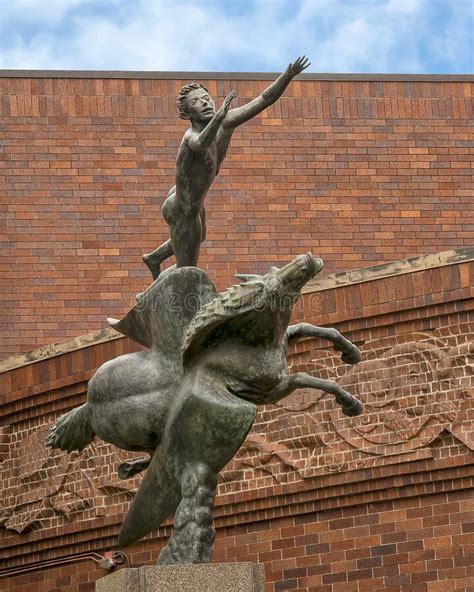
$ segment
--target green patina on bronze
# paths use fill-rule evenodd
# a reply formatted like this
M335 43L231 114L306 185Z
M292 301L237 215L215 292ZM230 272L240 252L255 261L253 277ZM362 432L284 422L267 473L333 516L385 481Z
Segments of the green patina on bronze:
M238 450L254 422L257 406L276 402L300 388L317 389L333 395L345 414L350 416L362 413L362 403L334 382L316 378L305 373L288 374L288 343L298 339L313 337L327 339L340 351L343 362L354 364L360 360L359 349L334 329L317 327L306 323L289 326L291 314L302 289L322 268L323 262L309 253L300 255L280 269L273 266L267 274L238 276L239 283L220 294L205 272L195 267L204 235L204 197L218 170L236 126L256 115L280 96L292 78L307 66L306 58L299 58L258 98L240 108L228 111L233 92L215 114L212 101L203 87L196 84L183 88L178 101L181 117L190 117L192 126L186 133L178 155L176 183L164 205L164 214L170 226L171 239L145 260L156 279L122 320L108 319L114 329L145 346L148 350L121 356L102 365L89 382L87 402L59 419L47 438L48 445L68 451L81 450L97 436L125 450L148 453L149 457L120 465L119 476L124 479L146 470L142 483L123 524L118 545L126 546L142 538L171 516L175 517L173 534L158 558L159 564L202 563L211 560L214 538L213 511L218 475ZM160 274L160 263L174 252L177 265Z
M170 228L170 239L151 253L143 256L143 260L152 273L155 280L160 273L160 267L163 261L175 254L177 267L197 265L201 243L206 239L206 229L204 200L211 185L219 171L228 149L233 134L236 128L253 118L278 100L294 77L299 74L311 64L303 57L289 64L286 70L257 97L243 106L230 109L230 103L236 96L235 91L231 91L226 97L222 106L216 112L214 102L204 85L196 83L185 85L178 95L177 104L180 117L191 121L191 125L185 133L178 151L176 166L176 184L169 191L162 209L164 218Z
M238 450L254 421L257 405L277 402L298 388L320 389L334 395L346 414L355 415L362 411L361 403L335 383L302 373L289 375L287 349L289 341L310 337L321 337L332 341L348 364L360 361L359 350L335 330L304 324L288 326L292 311L301 289L322 267L322 261L306 253L280 269L274 268L265 276L254 276L220 295L204 271L191 267L175 269L161 277L129 313L120 321L109 321L116 330L149 347L149 351L123 355L102 365L89 383L88 402L61 418L51 432L48 444L66 450L81 450L97 436L125 450L148 452L151 458L121 465L120 476L125 478L148 469L122 528L118 544L125 546L135 542L175 513L175 528L168 545L160 555L159 563L196 563L210 560L214 537L212 514L218 474Z

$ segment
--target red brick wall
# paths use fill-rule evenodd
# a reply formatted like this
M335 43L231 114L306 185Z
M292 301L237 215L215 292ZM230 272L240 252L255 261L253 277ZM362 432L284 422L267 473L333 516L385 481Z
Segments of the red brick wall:
M375 592L471 592L474 586L472 575L472 561L474 557L468 550L472 539L472 492L443 493L417 498L400 499L305 515L294 518L281 518L253 524L228 528L218 532L215 555L215 561L259 561L265 563L267 591L350 592L366 591ZM40 570L0 581L4 592L94 592L94 581L107 573L90 560L67 564L61 567ZM159 546L151 543L141 543L128 555L133 566L154 565Z
M328 272L472 245L474 232L469 122L472 118L472 82L302 80L294 82L280 101L260 117L236 131L229 155L207 198L209 237L200 262L223 287L229 284L235 271L265 271L271 263L288 261L295 254L309 250L323 257ZM149 279L140 255L161 243L168 235L159 209L173 180L175 155L186 124L175 117L175 97L184 80L2 78L0 116L3 157L0 161L0 181L2 220L2 312L0 318L1 356L24 351L100 328L106 316L120 316ZM256 96L268 82L249 80L207 80L210 91L220 102L228 89L236 88L240 104Z
M262 408L246 442L221 476L215 514L217 533L214 561L259 561L265 563L268 592L292 591L311 592L471 592L474 588L473 488L474 444L474 262L463 263L311 293L304 296L297 315L308 321L336 326L363 349L364 359L357 367L344 366L325 342L303 341L291 352L292 371L307 370L318 377L331 377L365 401L366 410L362 418L346 419L326 395L302 390L276 405ZM87 380L101 362L137 347L125 339L118 339L26 365L3 374L2 391L10 395L3 411L0 453L0 476L5 494L0 537L3 558L0 570L31 567L33 572L0 579L0 588L13 592L53 591L92 592L94 580L106 574L91 561L70 563L61 568L38 569L38 562L76 556L88 552L104 553L114 547L120 525L140 478L123 482L116 477L117 466L127 455L100 441L72 456L43 447L43 436L56 417L84 400ZM152 564L170 533L169 525L126 550L132 566Z

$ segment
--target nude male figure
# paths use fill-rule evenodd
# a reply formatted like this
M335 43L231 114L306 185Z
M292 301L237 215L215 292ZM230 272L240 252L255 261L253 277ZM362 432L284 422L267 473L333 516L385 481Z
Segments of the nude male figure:
M308 59L304 56L290 64L285 71L256 98L243 106L229 110L229 106L236 94L233 90L227 95L220 109L216 113L214 103L205 87L196 83L192 83L182 88L178 96L177 102L180 118L191 120L191 126L185 133L178 152L176 168L176 185L172 187L163 205L163 215L170 228L170 239L151 253L143 256L143 260L152 273L154 280L159 276L161 263L171 255L175 255L177 267L197 265L201 243L205 238L205 212L203 202L211 184L218 173L222 162L225 156L233 133L237 127L254 117L276 101L283 93L292 79L310 65Z

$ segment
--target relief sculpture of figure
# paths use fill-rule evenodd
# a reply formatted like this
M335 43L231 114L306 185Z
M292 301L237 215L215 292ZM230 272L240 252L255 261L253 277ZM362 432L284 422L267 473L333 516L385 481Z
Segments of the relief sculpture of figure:
M290 64L285 71L259 96L243 106L229 110L230 104L236 94L233 90L227 95L220 109L216 113L214 102L204 85L196 83L188 84L181 89L177 101L180 118L191 120L191 126L185 133L178 152L176 166L176 185L171 188L162 208L163 216L170 228L170 239L151 253L143 255L143 260L152 273L154 280L159 276L161 263L174 254L176 259L176 267L191 266L197 265L201 243L205 238L205 217L204 200L211 185L219 171L221 164L226 155L232 135L237 127L254 117L271 105L281 96L292 79L311 64L304 56Z

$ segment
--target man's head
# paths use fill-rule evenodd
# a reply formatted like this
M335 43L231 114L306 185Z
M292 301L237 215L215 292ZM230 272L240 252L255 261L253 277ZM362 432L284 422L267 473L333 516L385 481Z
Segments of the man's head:
M215 111L215 105L206 88L201 84L193 82L183 87L180 91L177 98L177 106L180 118L206 122L213 118Z

